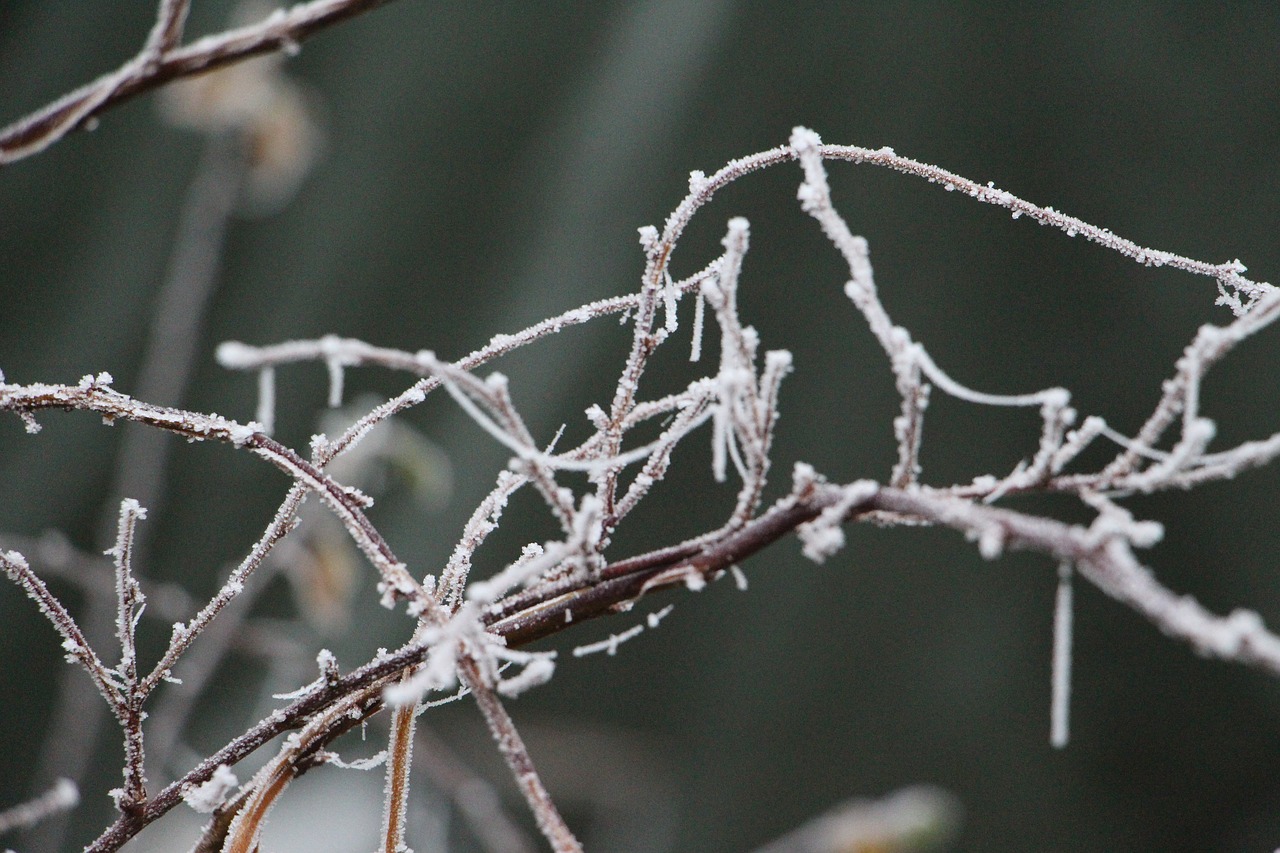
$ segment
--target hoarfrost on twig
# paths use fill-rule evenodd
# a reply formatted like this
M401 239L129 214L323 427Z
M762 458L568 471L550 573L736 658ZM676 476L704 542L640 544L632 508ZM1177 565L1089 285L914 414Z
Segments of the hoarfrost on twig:
M183 793L183 801L194 810L200 813L211 813L226 803L230 795L239 785L238 779L226 764L219 764L208 780L201 784L190 788Z
M0 409L15 412L32 431L36 411L65 409L93 410L107 421L130 420L196 440L218 440L267 460L294 482L264 533L197 615L175 627L168 647L149 674L139 675L134 631L144 602L132 565L134 526L145 513L136 501L121 504L115 557L120 666L106 668L67 611L16 551L0 554L5 570L37 603L58 632L69 657L87 670L126 732L126 783L117 800L124 809L221 804L236 783L229 766L289 729L277 755L244 788L244 803L228 831L227 850L252 850L268 811L299 771L337 757L321 747L387 705L393 707L383 848L402 850L414 721L431 691L452 690L475 699L538 823L556 851L581 849L557 810L501 700L550 679L556 657L514 646L604 613L624 611L649 592L682 584L694 591L728 571L745 590L740 562L790 532L799 536L805 557L821 563L845 547L844 524L855 518L890 525L934 524L960 530L988 560L1016 548L1043 552L1061 564L1053 628L1051 744L1063 747L1068 737L1073 575L1078 575L1201 652L1280 673L1280 639L1249 609L1219 616L1165 586L1133 555L1163 534L1157 522L1136 520L1119 502L1129 493L1188 487L1273 461L1280 452L1280 433L1209 453L1217 426L1201 409L1201 387L1208 370L1236 347L1280 318L1280 290L1245 278L1239 261L1211 264L1143 247L1055 210L883 149L825 145L814 132L796 127L789 144L689 176L689 193L659 228L640 229L645 269L637 292L575 308L513 334L499 335L456 362L333 336L258 347L227 341L217 351L224 367L259 372L256 423L149 404L116 391L105 372L70 385L0 385ZM1234 320L1201 328L1178 360L1150 416L1133 437L1123 436L1098 415L1077 413L1063 387L1005 395L970 388L944 370L906 329L894 324L878 295L867 241L852 232L831 198L825 162L833 160L872 164L902 172L1102 245L1145 265L1169 266L1213 279ZM810 466L796 463L791 491L765 506L783 380L794 368L790 351L764 349L759 332L741 317L738 296L751 235L745 218L728 220L720 254L689 278L673 279L669 261L693 215L722 188L756 169L795 160L802 170L797 199L846 262L844 292L883 351L900 401L891 427L898 454L887 482L830 483ZM274 546L295 528L302 499L314 492L374 567L385 605L405 600L416 625L412 640L343 675L331 653L318 655L319 679L281 698L291 702L152 798L143 787L141 704L222 611L234 601ZM449 560L437 574L410 571L365 512L372 499L341 475L339 459L373 434L373 429L442 388L490 436L514 455L468 520ZM563 426L545 446L534 440L505 374L473 372L495 359L575 325L614 314L631 326L631 343L608 401L587 408L588 437L574 447L559 448ZM925 412L934 391L974 405L1037 408L1040 420L1023 460L1002 476L977 471L967 483L930 484L920 466ZM738 480L734 504L721 527L620 560L610 554L614 531L660 487L685 439L708 423L713 480ZM411 373L412 384L342 429L325 425L307 457L271 438L277 373L284 364L318 362L329 374L329 404L341 403L346 370L375 366ZM492 562L486 579L473 580L481 548L498 527L511 494L532 485L561 532ZM58 115L71 127L115 98L113 86L141 78L178 52L186 3L166 0L139 59ZM705 324L719 334L719 363L666 396L646 397L645 377L655 352L679 332L679 302L694 298L692 324L686 324L692 362L700 364ZM1086 526L998 507L1010 496L1038 492L1073 494L1097 515ZM574 657L617 648L670 613L670 605L630 628L574 649ZM1099 437L1117 443L1118 455L1100 470L1065 473ZM301 4L260 24L287 50L297 15L317 13L317 4ZM658 439L636 446L637 426L655 422ZM117 846L140 827L118 823L109 843Z

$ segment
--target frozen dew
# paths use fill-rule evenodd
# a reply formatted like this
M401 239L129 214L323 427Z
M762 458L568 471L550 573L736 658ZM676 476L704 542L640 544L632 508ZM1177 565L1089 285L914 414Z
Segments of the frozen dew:
M979 531L977 539L979 552L984 559L993 560L1001 556L1004 550L1007 537L1005 529L997 524L988 524Z
M572 652L574 657L578 658L597 653L603 652L610 656L616 655L618 647L623 643L637 636L644 631L644 625L637 624L617 634L610 634L606 639L599 641L575 647Z
M215 769L209 779L202 784L184 789L182 796L184 802L195 811L204 814L211 813L226 803L230 795L239 785L238 779L226 764L220 764Z
M646 618L646 625L651 629L658 627L661 621L674 610L674 605L667 605L658 611L648 614Z
M524 665L517 674L500 680L495 688L501 695L513 698L533 687L546 683L552 678L555 670L555 655L552 651L547 653L529 654L519 658L508 658Z

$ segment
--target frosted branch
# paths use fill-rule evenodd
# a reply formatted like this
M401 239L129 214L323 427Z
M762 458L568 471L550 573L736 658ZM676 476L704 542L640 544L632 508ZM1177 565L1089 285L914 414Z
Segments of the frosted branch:
M137 655L135 641L135 630L146 600L132 571L132 561L134 537L137 521L146 517L146 510L134 499L126 499L121 502L117 538L114 547L105 553L113 558L116 574L117 618L117 634L122 650L122 659L118 669L127 686L132 689L137 683Z
M409 783L416 715L415 705L405 705L396 709L393 715L387 765L383 815L381 853L401 853L407 849L405 842L405 826L408 808Z
M0 166L43 151L75 129L85 126L100 113L137 95L183 77L188 77L254 56L277 51L296 52L299 42L323 28L383 5L390 0L313 0L274 12L260 22L200 39L186 46L179 46L188 4L185 0L161 0L156 21L139 53L115 71L105 75L0 130Z
M123 701L116 675L106 668L96 653L90 646L79 626L62 604L48 589L41 579L31 570L24 557L16 551L0 552L0 562L9 578L23 588L27 595L34 600L41 611L62 638L62 646L69 662L77 662L87 671L95 686L118 717L123 713Z
M441 572L438 592L441 602L447 607L456 607L466 583L474 553L484 541L497 527L504 509L511 494L528 482L527 478L508 471L499 472L496 486L477 507L465 526L463 535L456 547L445 569Z
M809 560L830 560L845 544L844 524L953 527L990 560L1010 549L1034 550L1061 566L1054 621L1051 742L1061 747L1068 737L1073 573L1135 610L1163 631L1203 653L1280 674L1280 639L1250 610L1219 616L1162 585L1134 554L1160 539L1160 525L1135 518L1119 503L1126 494L1193 485L1267 463L1280 454L1280 434L1211 452L1216 426L1202 409L1201 386L1210 367L1280 317L1280 290L1244 278L1240 263L1210 264L1141 247L1098 227L885 150L826 145L801 127L788 144L690 177L689 193L662 226L641 229L644 272L636 293L584 305L486 345L453 362L334 336L257 348L229 341L217 350L224 367L258 372L260 425L144 403L114 391L105 373L67 385L0 385L0 409L20 416L31 430L43 410L80 409L251 452L286 473L292 485L270 526L199 613L174 629L170 645L147 677L138 677L134 630L144 603L130 564L137 502L123 504L115 549L120 667L107 670L88 647L73 620L16 553L0 555L8 574L27 590L59 631L69 652L95 679L126 731L126 781L120 818L92 849L114 849L189 793L218 782L233 765L284 732L292 732L273 759L225 807L226 850L254 850L269 810L297 775L331 757L323 748L348 728L389 706L393 711L382 850L397 851L408 843L404 832L413 723L433 690L473 696L540 828L556 850L581 849L545 789L501 700L547 681L557 659L521 646L596 617L626 611L645 596L682 588L699 589L731 572L745 586L742 561L793 533ZM1111 249L1145 265L1168 266L1213 278L1236 319L1202 327L1182 354L1142 428L1132 438L1116 432L1101 416L1077 413L1065 388L996 395L969 387L943 370L906 329L895 325L879 298L866 240L855 235L833 203L825 165L830 159L873 164L916 176ZM888 482L833 483L805 464L796 464L791 491L769 504L765 499L785 378L795 366L787 350L767 350L738 305L751 233L745 218L729 219L719 257L679 282L670 275L671 258L690 219L719 189L760 167L793 161L803 170L797 198L849 267L844 292L883 351L899 397L893 431L897 453ZM314 492L376 569L384 604L405 600L416 627L412 640L342 675L331 656L321 659L322 677L284 697L292 701L149 799L143 786L141 704L223 609L235 600L276 543L294 529L302 500ZM408 570L366 514L372 499L336 478L331 464L383 422L443 388L476 423L514 456L471 514L439 576ZM474 374L494 359L588 320L620 315L632 338L608 397L585 410L590 435L568 450L534 440L504 374ZM937 391L972 405L1035 408L1040 422L1028 432L1025 458L1005 475L979 474L963 485L930 485L921 473L925 410ZM712 479L739 478L736 497L718 528L624 558L611 553L613 534L670 473L679 446L705 424L712 444ZM347 370L368 366L408 372L408 389L372 409L334 439L317 435L307 456L269 437L278 372L297 361L322 364L330 377L330 404L340 403ZM512 493L531 484L560 530L547 541L495 556L484 578L476 580L479 549L490 541ZM641 383L659 346L688 333L691 357L700 364L705 323L719 331L719 364L695 368L681 391L650 399ZM1096 515L1082 526L995 505L1010 495L1056 492L1073 495ZM178 54L186 3L164 0L146 51L150 65L162 69ZM1105 468L1065 473L1099 437L1119 444L1117 456ZM575 656L615 650L646 627L638 625L576 648ZM684 296L695 299L693 323L681 331L678 314ZM322 4L306 3L272 17L278 24ZM571 474L585 474L586 489L569 489ZM641 425L653 441L636 443Z
M134 499L124 499L121 504L116 545L106 553L114 559L116 574L117 612L117 636L121 646L122 656L117 672L121 685L122 701L121 723L123 728L125 757L124 784L117 797L117 807L132 808L145 800L144 740L142 729L144 692L139 690L135 632L145 601L132 569L136 522L146 516L146 511Z
M582 847L564 821L541 780L523 741L498 697L487 687L478 667L473 661L462 661L459 666L464 680L473 691L490 731L516 782L532 811L539 829L557 853L581 853Z

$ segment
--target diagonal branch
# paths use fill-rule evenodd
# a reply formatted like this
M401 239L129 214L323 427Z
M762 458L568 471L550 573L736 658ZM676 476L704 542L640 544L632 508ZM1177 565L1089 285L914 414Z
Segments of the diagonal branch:
M142 50L122 66L0 130L0 165L5 165L40 152L105 111L137 95L158 88L175 79L191 76L254 56L281 50L293 53L301 40L331 25L384 5L391 0L311 0L274 13L256 24L229 30L179 47L187 0L163 0L154 26Z
M59 600L30 568L23 555L15 551L0 553L0 568L32 598L63 639L62 646L69 660L77 662L88 672L96 687L118 717L123 715L125 707L120 688L114 673L105 666L96 652L90 645L81 628Z

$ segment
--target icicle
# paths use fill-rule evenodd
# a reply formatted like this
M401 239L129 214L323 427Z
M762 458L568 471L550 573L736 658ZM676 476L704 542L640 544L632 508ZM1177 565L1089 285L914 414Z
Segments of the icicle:
M274 434L275 392L275 371L273 367L265 366L259 372L258 381L258 404L255 418L262 426L262 432L268 435Z
M1059 568L1059 581L1055 600L1054 633L1052 660L1051 734L1050 741L1052 746L1057 749L1065 748L1069 739L1069 708L1071 677L1073 618L1072 585L1072 567L1070 563L1062 563Z
M701 356L702 340L705 310L705 300L700 290L695 297L695 310L692 335L690 357L690 362L698 362Z
M330 381L328 401L329 408L341 408L343 395L344 371L341 362L336 358L326 360Z

